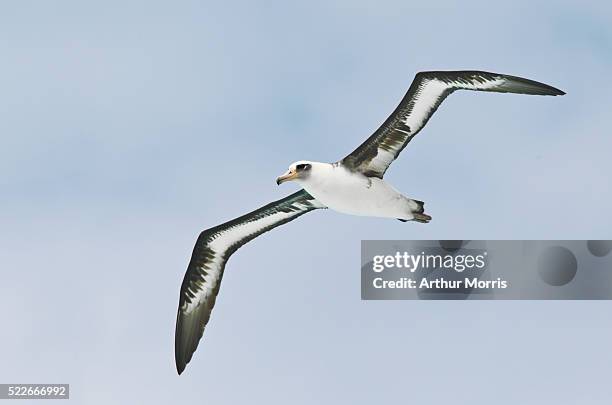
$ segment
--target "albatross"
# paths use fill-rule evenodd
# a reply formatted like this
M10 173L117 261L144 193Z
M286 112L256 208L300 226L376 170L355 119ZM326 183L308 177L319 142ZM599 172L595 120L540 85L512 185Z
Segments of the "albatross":
M519 77L480 71L433 71L418 73L397 108L371 136L349 155L334 164L300 160L290 165L288 171L277 178L277 185L291 181L301 186L301 190L237 218L201 232L196 243L181 287L175 334L175 359L177 371L180 375L192 358L208 322L217 297L227 261L238 248L262 234L312 211L327 208L347 214L388 218L427 224L432 218L424 212L424 202L405 196L383 179L385 172L406 146L421 130L446 97L457 90L468 90L550 96L564 95L563 91L542 83Z

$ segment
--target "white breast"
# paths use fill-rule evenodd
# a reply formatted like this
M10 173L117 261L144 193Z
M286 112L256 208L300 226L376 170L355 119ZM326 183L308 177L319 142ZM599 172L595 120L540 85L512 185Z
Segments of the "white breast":
M408 219L412 218L407 199L387 183L378 178L365 176L359 173L352 172L341 165L319 164L313 166L312 171L309 178L298 181L309 193L323 204L336 211L348 214L356 215Z

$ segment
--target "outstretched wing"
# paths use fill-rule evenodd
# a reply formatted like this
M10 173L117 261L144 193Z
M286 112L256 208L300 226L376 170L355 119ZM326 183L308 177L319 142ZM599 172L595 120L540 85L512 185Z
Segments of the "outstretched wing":
M181 287L175 334L175 358L178 374L182 373L197 347L214 306L227 260L238 248L261 234L290 221L312 210L325 207L303 189L287 197L269 204L250 213L200 233Z
M416 75L409 89L399 105L376 132L372 135L352 153L342 160L342 164L352 170L361 172L368 176L382 178L386 170L410 141L424 126L445 98L457 89L469 90L539 95L564 95L563 91L542 83L518 77L479 71L435 71L431 72L421 72Z

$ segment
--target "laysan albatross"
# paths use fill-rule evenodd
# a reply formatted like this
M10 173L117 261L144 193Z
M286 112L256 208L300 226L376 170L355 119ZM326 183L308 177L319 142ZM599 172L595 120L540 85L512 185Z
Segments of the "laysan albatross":
M382 179L389 166L412 139L424 126L445 98L456 90L469 90L537 95L564 95L563 91L542 83L518 77L479 71L433 71L418 73L398 107L368 139L350 154L336 163L326 163L299 161L292 164L286 173L277 178L277 184L289 181L297 182L303 189L288 196L228 222L203 231L198 238L181 287L175 334L175 360L178 373L182 373L197 347L214 306L227 260L240 247L261 234L313 210L327 208L347 214L394 218L404 221L430 222L431 217L424 212L424 203L403 195Z

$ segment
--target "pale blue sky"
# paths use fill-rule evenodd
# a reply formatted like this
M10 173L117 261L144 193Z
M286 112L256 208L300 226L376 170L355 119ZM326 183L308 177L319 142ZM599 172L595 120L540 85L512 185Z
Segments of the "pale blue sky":
M0 6L0 314L5 323L0 338L0 382L71 383L73 403L102 404L233 403L300 404L325 403L513 404L609 404L612 323L609 302L360 302L360 239L611 239L610 184L612 139L608 124L612 99L612 8L606 1L508 2L314 1L297 4L284 2L4 1ZM202 345L183 376L177 377L173 361L173 334L179 286L198 232L295 191L295 185L275 186L275 178L294 160L336 161L362 142L394 109L417 71L432 69L480 69L528 77L564 89L567 96L552 98L463 92L452 95L389 171L388 180L407 195L424 200L434 220L426 225L314 212L257 240L230 259L221 293Z

